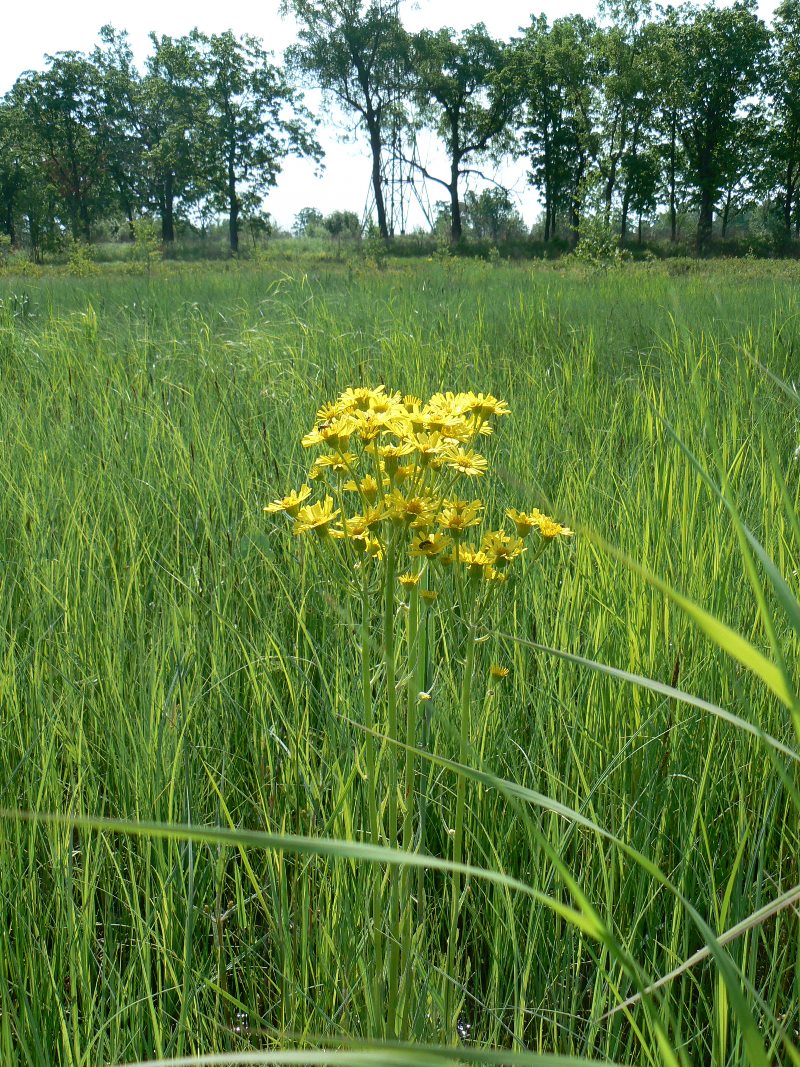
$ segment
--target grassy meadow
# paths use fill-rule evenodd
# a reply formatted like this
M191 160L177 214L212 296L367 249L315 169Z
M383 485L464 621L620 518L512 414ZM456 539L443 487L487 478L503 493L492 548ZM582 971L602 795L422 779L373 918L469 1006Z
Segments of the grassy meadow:
M0 1063L81 1067L231 1054L230 1062L277 1062L284 1050L307 1049L295 1063L580 1063L736 1065L800 1063L800 870L800 746L791 713L798 649L800 408L790 389L800 373L800 265L758 262L640 265L602 272L573 266L391 261L384 270L361 264L158 266L148 274L0 276ZM485 443L492 470L478 488L496 522L508 507L538 507L575 528L496 601L476 649L466 772L458 768L459 689L464 668L456 624L441 647L416 742L414 790L426 829L407 878L411 950L392 1009L373 956L376 914L387 946L393 937L385 906L396 868L368 848L370 795L385 805L386 766L408 754L380 741L377 783L367 773L359 652L360 607L335 580L322 555L261 509L304 481L310 456L299 444L321 404L349 386L380 383L423 398L438 389L482 390L507 400L512 412ZM460 781L465 790L463 894L456 947L448 949L451 842ZM732 657L632 561L742 635L745 651ZM627 1009L605 1014L699 952L695 965ZM595 669L598 662L661 684L661 690ZM757 671L769 660L784 681L769 688ZM449 621L444 607L431 610L433 641ZM775 565L753 555L744 525ZM363 1043L377 1036L403 1039L379 1049ZM447 1003L457 1005L457 1035L448 1024ZM510 669L502 681L489 676L491 663ZM723 948L714 937L743 924ZM387 1035L387 1009L401 1022Z

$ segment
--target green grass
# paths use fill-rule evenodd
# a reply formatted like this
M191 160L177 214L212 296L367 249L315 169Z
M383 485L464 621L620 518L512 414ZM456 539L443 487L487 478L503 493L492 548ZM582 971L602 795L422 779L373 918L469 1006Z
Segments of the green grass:
M733 628L795 680L799 640L768 581L761 611L742 562L740 528L670 433L663 419L725 492L797 597L798 405L749 356L790 384L797 377L800 331L798 264L666 264L599 273L562 266L510 267L455 261L370 268L358 265L159 267L150 276L0 276L0 809L87 818L89 822L0 820L0 1063L89 1065L354 1040L371 1035L377 1012L370 969L372 864L325 845L275 847L274 835L365 841L367 814L355 615L320 563L262 515L261 504L301 482L308 456L298 445L319 404L348 385L384 381L409 393L474 387L506 398L514 412L491 442L490 507L546 506L581 531L506 601L479 650L471 766L507 781L467 777L468 862L509 878L469 878L455 982L466 1044L628 1063L742 1064L792 1061L779 1029L797 1042L800 946L797 904L770 916L727 945L728 959L707 958L632 1009L603 1018L620 1001L677 967L710 940L688 905L719 935L800 882L797 761L711 712L532 647L543 645L676 686L725 709L798 752L790 712L754 674L718 648L677 605L618 558L630 557ZM411 1032L416 1043L440 1043L450 872L433 867L417 875L424 909L415 934ZM447 859L455 805L459 664L454 654L437 679L424 775L430 854ZM599 940L539 902L541 893L590 917ZM130 832L129 821L193 826L196 832ZM493 695L486 675L493 660L513 669ZM207 827L264 832L263 838L204 833Z

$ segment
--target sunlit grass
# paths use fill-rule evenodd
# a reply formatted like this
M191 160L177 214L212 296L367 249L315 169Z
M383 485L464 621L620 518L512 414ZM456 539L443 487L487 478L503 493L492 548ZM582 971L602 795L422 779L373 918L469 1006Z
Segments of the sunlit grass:
M686 903L719 935L798 885L797 741L790 712L751 671L722 653L675 603L621 561L626 556L723 621L772 663L778 647L794 683L798 636L768 580L761 612L741 558L738 515L798 595L797 466L798 406L754 361L792 385L800 349L800 306L795 265L719 264L677 277L646 267L609 273L436 262L372 271L360 265L268 272L224 268L142 277L0 278L0 809L359 842L368 840L367 740L360 725L359 622L318 560L265 521L261 506L301 481L308 462L298 438L322 402L351 384L384 381L421 396L442 388L491 390L511 405L486 506L554 506L580 535L523 583L477 653L478 707L470 739L465 816L471 863L503 877L469 877L461 912L463 957L453 979L465 1043L636 1064L668 1062L746 1064L746 1025L711 954L627 1013L605 1014L708 943ZM354 1039L376 1033L370 921L375 858L194 833L144 834L3 819L0 835L0 1062L79 1066ZM772 1062L790 1062L778 1030L797 1040L800 939L796 910L785 906L726 945ZM460 662L441 660L436 701L417 761L429 854L448 858L458 789ZM413 1040L439 1043L450 906L448 870L419 867L413 875L426 920L413 930ZM783 750L704 708L586 667L579 656L700 696L772 737ZM542 905L540 894L584 916L584 928ZM733 515L702 478L691 457L736 504ZM630 851L643 855L673 888L666 888ZM512 669L500 683L488 676L492 662Z

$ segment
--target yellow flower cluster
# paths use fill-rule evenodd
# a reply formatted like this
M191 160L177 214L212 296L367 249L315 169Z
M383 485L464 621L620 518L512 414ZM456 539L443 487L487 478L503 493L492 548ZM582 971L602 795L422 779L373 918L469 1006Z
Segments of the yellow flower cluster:
M494 419L510 414L507 403L485 393L436 393L425 403L416 397L389 392L382 386L352 388L318 410L316 424L302 439L303 447L320 449L310 468L308 480L326 485L325 497L315 503L306 503L312 491L308 484L265 507L269 513L284 512L294 519L294 532L347 542L359 555L382 559L392 545L394 553L405 552L412 562L411 570L399 579L404 586L412 587L423 559L464 567L468 576L502 583L507 566L526 551L525 540L534 528L544 543L573 532L539 512L507 511L516 531L488 530L476 545L464 540L481 523L484 506L478 498L461 499L458 486L485 475L489 462L474 446L493 431Z

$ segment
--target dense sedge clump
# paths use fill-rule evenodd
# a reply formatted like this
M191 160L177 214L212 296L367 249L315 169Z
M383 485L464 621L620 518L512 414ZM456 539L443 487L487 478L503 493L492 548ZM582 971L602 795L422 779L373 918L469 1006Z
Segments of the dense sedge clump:
M487 531L472 541L483 515L483 503L467 490L488 473L488 461L475 446L479 440L493 433L494 419L510 414L507 404L488 393L436 393L424 405L420 398L389 392L381 385L374 388L350 388L318 411L316 424L302 439L303 447L320 449L309 470L309 480L324 485L322 500L307 504L311 491L307 484L265 507L269 513L284 512L294 519L293 531L299 535L313 533L322 540L343 541L355 554L384 560L391 545L412 576L418 574L425 560L462 568L468 578L498 584L506 579L506 569L527 550L526 538L536 529L540 547L573 532L534 508L530 513L508 510L514 533L501 529Z

